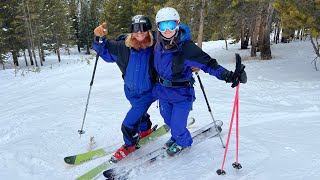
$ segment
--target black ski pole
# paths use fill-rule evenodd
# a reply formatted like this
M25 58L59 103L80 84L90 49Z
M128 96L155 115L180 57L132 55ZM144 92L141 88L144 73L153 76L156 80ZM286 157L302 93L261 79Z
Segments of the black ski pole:
M196 73L195 71L195 73L197 77L202 91L208 108L208 110L211 116L215 126L216 131L219 132L216 124L216 122L214 118L212 113L211 108L208 101L204 88L204 87L201 80L200 76L197 71ZM220 133L219 133L219 137L221 141L223 148L225 148L225 146L221 137Z
M78 130L78 131L80 135L81 138L81 135L85 133L85 131L83 129L84 124L85 120L88 107L91 91L94 80L97 64L99 57L102 41L102 37L100 37L99 40L99 45L97 55L96 54L96 59L93 72L92 77L90 84L90 87L87 99L85 110L83 118L82 127L81 125L81 130Z

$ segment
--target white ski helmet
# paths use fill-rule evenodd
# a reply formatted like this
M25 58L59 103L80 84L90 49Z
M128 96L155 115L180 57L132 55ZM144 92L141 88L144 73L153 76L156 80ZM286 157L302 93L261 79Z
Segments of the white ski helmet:
M156 24L158 24L160 22L165 21L174 20L178 22L180 22L180 18L179 14L176 10L176 9L170 7L166 7L161 9L157 12L156 17Z

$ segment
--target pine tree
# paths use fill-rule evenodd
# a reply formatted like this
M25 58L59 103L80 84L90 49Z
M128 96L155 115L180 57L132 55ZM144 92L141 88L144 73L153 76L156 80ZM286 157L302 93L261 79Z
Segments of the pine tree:
M161 8L165 7L165 3L169 0L152 0L154 1L146 0L137 0L134 5L133 7L133 11L134 15L144 15L149 17L152 23L154 28L152 29L156 29L155 18L157 11Z
M259 44L261 53L260 54L262 60L268 60L272 59L270 43L270 39L271 25L274 9L272 5L272 0L268 2L264 2L262 5L263 9L261 18L261 22L259 30Z
M232 13L232 9L231 0L209 0L208 3L206 10L207 12L205 18L205 26L204 39L205 41L212 40L225 40L226 48L227 50L227 42L226 40L231 37L232 28L234 25Z
M41 37L42 29L43 27L41 23L41 17L40 19L41 9L42 8L44 2L41 0L22 0L22 4L21 8L23 11L23 16L25 28L26 30L24 34L26 36L27 42L29 49L28 51L30 56L31 65L33 65L33 61L31 57L32 56L34 60L36 67L38 67L38 63L37 61L35 49L39 43L39 37ZM40 57L40 62L42 66L42 60Z
M181 23L187 24L190 27L192 39L198 39L200 43L200 41L205 41L212 40L223 39L227 38L228 28L228 23L227 19L229 15L228 10L230 6L231 2L230 0L207 0L203 1L193 0L181 0L177 1L167 1L166 6L175 8L180 13ZM202 26L200 22L201 18L201 13L203 16L203 32L201 36L201 32L200 28ZM199 10L203 9L203 11Z
M0 40L4 46L2 46L0 52L5 55L7 52L11 52L14 64L14 65L19 66L18 58L20 49L22 48L23 40L24 42L23 36L21 36L25 27L23 21L21 17L20 1L16 0L5 0L0 2L1 12L0 16L2 28L1 31L1 40ZM0 61L3 63L3 60ZM3 55L1 59L3 59Z
M103 11L101 3L100 4L99 0L91 0L90 3L89 23L89 43L92 47L93 43L93 39L94 40L93 36L93 32L95 28L104 22L105 21L101 20L101 14Z
M313 62L315 66L316 70L318 70L316 66L316 61L320 56L320 18L320 0L289 0L283 1L279 0L275 0L274 5L275 9L279 12L280 18L280 23L284 29L291 29L292 31L297 30L302 30L310 34L311 38L310 38L314 51L317 56ZM288 34L283 34L286 35Z
M129 0L110 0L104 4L104 8L105 12L103 13L102 18L103 19L107 22L107 27L109 32L108 37L113 38L117 37L119 34L124 33L128 33L128 29L131 21L131 19L134 15L133 11L133 7L134 3L133 3Z
M62 0L57 0L53 1L49 0L45 0L43 11L43 16L45 20L44 22L43 20L43 24L45 31L45 36L44 34L45 41L47 45L47 49L52 50L57 53L59 63L61 61L60 50L60 48L64 45L70 44L70 25L71 23L68 14L67 4Z
M1 2L0 5L0 29L1 27L0 32L0 64L2 64L3 68L4 69L5 69L5 65L6 57L7 57L6 55L9 51L8 47L6 46L7 38L6 34L7 28L5 23L4 14L6 6Z
M90 54L90 46L91 48L90 39L94 38L92 36L92 30L90 30L90 1L88 0L81 0L80 3L80 17L79 28L79 32L80 46L82 47L86 47L86 54Z
M68 0L69 10L69 17L72 23L71 24L70 30L71 36L71 40L77 45L78 51L79 53L80 51L80 47L79 30L79 20L78 13L79 13L78 9L79 5L79 1L77 0Z
M205 17L205 24L204 39L205 41L212 40L225 40L226 49L228 49L226 40L228 39L230 30L231 22L231 12L230 14L231 8L230 10L231 5L231 1L229 0L209 0L208 3L207 14Z
M7 53L9 52L9 48L6 45L7 40L7 36L5 35L7 30L5 27L1 27L0 32L0 63L2 66L4 70L5 68L5 62L8 56ZM2 18L0 16L0 24L4 24L2 23L4 22ZM0 10L1 12L1 8Z

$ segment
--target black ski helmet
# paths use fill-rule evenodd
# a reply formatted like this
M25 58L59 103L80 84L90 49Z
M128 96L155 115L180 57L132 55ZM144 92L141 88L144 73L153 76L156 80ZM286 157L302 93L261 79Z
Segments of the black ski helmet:
M147 16L141 15L136 15L131 19L131 23L129 29L130 33L134 32L138 32L139 31L144 32L152 29L152 25L151 21Z

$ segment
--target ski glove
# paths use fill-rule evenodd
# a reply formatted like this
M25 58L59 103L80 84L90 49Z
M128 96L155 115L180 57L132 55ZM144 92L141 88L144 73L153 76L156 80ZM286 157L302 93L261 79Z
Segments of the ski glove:
M108 33L108 31L106 27L107 23L105 21L104 23L100 25L94 29L94 35L99 37L103 37L107 35Z
M241 58L239 54L237 52L236 55L236 65L235 72L229 71L227 70L222 73L222 78L228 83L232 83L231 87L233 88L237 86L238 86L239 82L242 83L246 83L247 81L247 76L245 70L244 72L245 67L246 66L241 63Z
M246 73L243 68L240 72L237 72L237 69L235 72L229 71L227 72L225 81L228 83L233 83L231 87L233 88L237 86L240 83L238 82L242 83L246 83L247 81L247 77Z

